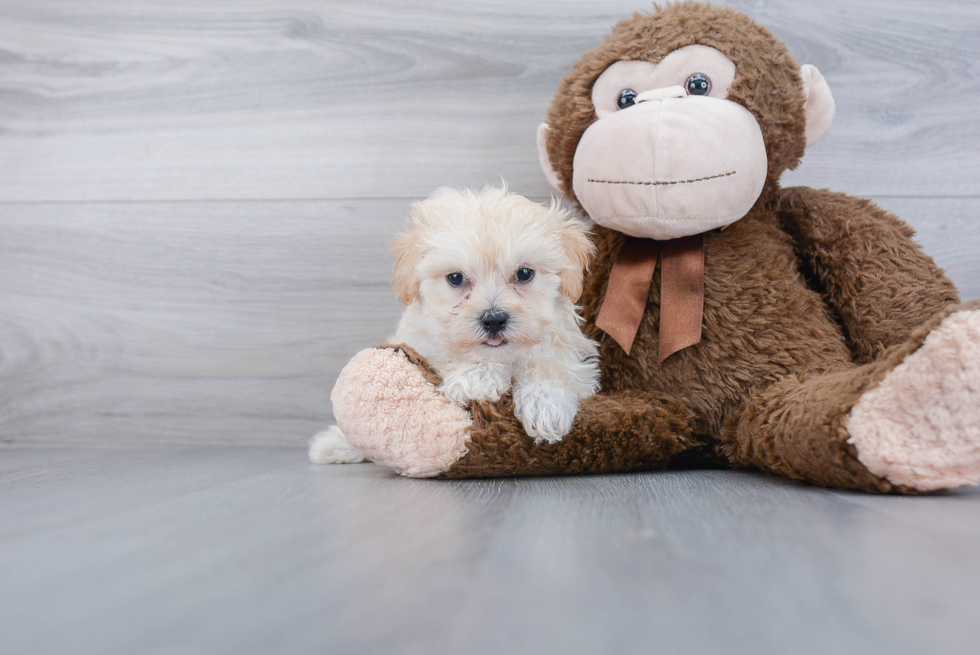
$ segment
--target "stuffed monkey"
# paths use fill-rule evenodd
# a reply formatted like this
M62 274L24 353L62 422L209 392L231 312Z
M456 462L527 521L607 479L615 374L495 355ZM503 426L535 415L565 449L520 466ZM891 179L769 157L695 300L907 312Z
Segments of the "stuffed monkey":
M805 187L782 189L778 181L829 128L835 105L823 76L812 66L799 66L770 32L735 10L686 1L624 20L562 80L538 137L542 165L549 180L594 221L597 251L581 297L586 332L601 344L602 392L582 402L572 432L558 443L537 445L524 434L509 398L459 407L437 394L438 377L417 354L401 346L361 351L342 372L332 396L335 416L351 443L369 458L407 476L448 478L572 474L658 469L669 466L723 466L753 468L829 487L908 493L950 488L980 482L980 302L960 305L955 287L913 241L911 228L869 201Z

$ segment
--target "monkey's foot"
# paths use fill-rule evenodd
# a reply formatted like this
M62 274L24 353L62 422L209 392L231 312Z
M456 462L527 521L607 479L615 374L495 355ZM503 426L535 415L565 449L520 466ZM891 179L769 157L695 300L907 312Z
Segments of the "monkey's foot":
M848 441L856 447L859 461L874 474L895 483L926 492L980 483L980 308L951 313L927 336L920 347L886 375L879 385L864 394L850 412L847 428L851 436Z
M446 471L466 453L472 419L466 409L442 396L431 379L401 351L389 348L370 348L356 354L341 373L331 395L334 415L348 442L368 459L408 477L435 477Z

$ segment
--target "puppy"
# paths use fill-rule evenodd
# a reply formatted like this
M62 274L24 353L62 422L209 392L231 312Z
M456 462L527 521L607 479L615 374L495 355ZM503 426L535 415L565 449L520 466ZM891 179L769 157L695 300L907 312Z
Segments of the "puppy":
M570 430L580 401L598 390L598 346L582 334L574 302L582 292L584 269L593 250L587 227L553 202L549 208L508 192L506 186L478 192L442 188L412 207L408 231L398 235L393 247L395 257L394 284L396 295L406 307L397 330L388 343L408 345L425 357L444 380L439 389L449 399L464 405L471 400L495 401L512 388L516 416L536 443L560 441ZM336 426L314 437L310 450L311 461L325 463L363 461Z

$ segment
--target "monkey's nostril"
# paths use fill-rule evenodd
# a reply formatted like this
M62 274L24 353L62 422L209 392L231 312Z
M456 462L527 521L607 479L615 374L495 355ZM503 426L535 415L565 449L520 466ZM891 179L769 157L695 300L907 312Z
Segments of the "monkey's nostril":
M507 323L509 318L509 313L500 310L493 309L483 312L480 316L480 323L486 331L488 335L492 337L496 336L505 329Z

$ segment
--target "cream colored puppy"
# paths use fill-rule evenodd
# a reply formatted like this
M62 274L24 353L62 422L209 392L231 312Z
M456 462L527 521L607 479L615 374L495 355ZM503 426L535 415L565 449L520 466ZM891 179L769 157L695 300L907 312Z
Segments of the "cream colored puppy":
M535 442L557 442L570 431L580 401L598 390L597 345L581 333L574 301L581 295L584 269L593 250L585 225L553 202L548 208L506 190L487 187L481 192L443 188L412 207L408 231L399 235L393 246L395 256L394 283L396 295L407 306L390 344L405 344L423 355L444 379L440 391L448 398L463 405L472 400L497 400L512 388L516 415ZM336 426L314 437L310 450L311 461L323 463L363 461Z

